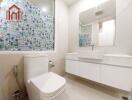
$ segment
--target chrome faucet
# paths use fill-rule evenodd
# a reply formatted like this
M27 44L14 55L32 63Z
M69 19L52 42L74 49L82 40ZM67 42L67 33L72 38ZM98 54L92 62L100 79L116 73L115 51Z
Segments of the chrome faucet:
M94 50L95 45L93 44L91 45L90 45L92 49L93 52Z

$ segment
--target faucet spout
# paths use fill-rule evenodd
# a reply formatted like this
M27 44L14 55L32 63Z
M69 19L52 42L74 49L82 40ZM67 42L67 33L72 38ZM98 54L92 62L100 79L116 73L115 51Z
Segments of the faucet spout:
M95 44L91 45L92 49L93 52L94 50L95 45L93 45Z

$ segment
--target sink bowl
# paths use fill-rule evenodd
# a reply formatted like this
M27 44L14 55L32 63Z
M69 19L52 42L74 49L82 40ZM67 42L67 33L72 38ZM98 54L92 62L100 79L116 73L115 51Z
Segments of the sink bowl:
M83 59L92 59L99 60L103 59L104 55L104 52L100 51L79 51L78 56L78 58Z

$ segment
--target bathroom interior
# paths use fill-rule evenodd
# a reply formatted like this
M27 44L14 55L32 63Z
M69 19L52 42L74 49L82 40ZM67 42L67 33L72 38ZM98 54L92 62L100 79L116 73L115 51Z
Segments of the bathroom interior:
M0 100L132 100L132 12L132 0L0 0Z

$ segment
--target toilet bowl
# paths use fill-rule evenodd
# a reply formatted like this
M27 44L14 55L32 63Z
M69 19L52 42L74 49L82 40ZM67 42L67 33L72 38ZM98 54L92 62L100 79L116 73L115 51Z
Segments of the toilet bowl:
M38 94L41 100L51 100L55 98L61 94L61 92L62 94L65 88L65 79L56 74L55 74L51 72L44 74L35 78L31 79L31 86L33 90L31 91Z
M24 57L24 79L28 94L29 100L63 100L63 95L65 91L65 88L66 80L62 77L52 72L48 72L48 56L46 55L29 55Z

